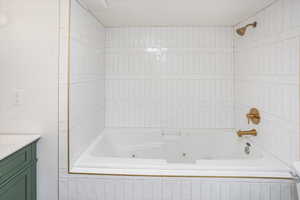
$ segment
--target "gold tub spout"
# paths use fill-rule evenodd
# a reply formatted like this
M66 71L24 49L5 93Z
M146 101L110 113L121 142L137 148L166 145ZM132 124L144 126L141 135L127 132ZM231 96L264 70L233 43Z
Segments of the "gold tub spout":
M251 129L253 130L243 131L239 130L237 133L238 136L241 137L246 135L257 136L257 132L256 129Z

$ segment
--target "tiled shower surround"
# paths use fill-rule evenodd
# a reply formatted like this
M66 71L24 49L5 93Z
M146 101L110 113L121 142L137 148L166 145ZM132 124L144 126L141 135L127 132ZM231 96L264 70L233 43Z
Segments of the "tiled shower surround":
M233 128L233 32L232 27L205 27L203 28L114 28L106 29L106 111L106 127L149 128Z
M290 164L292 161L299 160L299 94L300 40L300 2L296 0L281 0L237 26L238 27L254 21L258 21L258 27L255 29L249 29L247 33L244 37L235 37L235 112L235 129L258 128L258 136L256 140L261 146L283 161ZM245 119L245 115L251 107L256 107L261 111L262 119L262 123L258 126L249 126Z
M80 155L102 131L105 126L105 100L104 96L105 92L105 78L104 45L105 31L103 26L99 24L97 20L88 13L77 3L73 3L71 17L73 19L71 22L71 33L70 37L71 51L70 55L71 67L70 72L71 76L70 83L70 130L73 134L70 138L72 156L70 156L71 162L75 161Z
M259 134L255 139L263 148L288 164L295 160L299 160L299 114L300 20L300 0L279 0L235 27L223 27L131 28L106 28L105 48L105 119L101 118L100 124L105 123L105 127L130 128L194 129L245 129L256 128ZM281 180L241 179L174 178L152 177L129 177L68 175L66 171L67 163L66 156L66 127L61 125L60 138L60 200L110 200L115 199L142 200L146 199L159 200L191 199L220 200L296 200L295 186L292 182ZM258 126L248 125L245 115L251 107L256 107L261 111L262 123ZM244 37L235 36L234 29L256 20L259 26L255 29L249 29ZM67 104L62 102L62 108ZM66 124L66 119L60 123Z

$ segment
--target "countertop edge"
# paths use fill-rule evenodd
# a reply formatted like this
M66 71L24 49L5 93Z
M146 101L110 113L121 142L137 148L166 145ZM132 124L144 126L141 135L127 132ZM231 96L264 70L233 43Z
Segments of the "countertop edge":
M24 137L24 142L20 142L12 145L11 149L9 149L9 151L2 155L0 151L0 161L1 161L15 153L25 147L41 139L41 135L37 135L21 134L8 134L10 135L4 134L0 134L0 136L10 136L8 137L15 136L19 136Z

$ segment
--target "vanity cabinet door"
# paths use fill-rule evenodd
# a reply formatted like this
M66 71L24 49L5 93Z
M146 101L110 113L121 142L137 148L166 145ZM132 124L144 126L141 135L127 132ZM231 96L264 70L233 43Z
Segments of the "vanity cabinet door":
M35 174L34 176L35 171L33 167L30 167L13 177L11 179L0 185L0 200L35 200L35 193L34 189L35 183Z
M34 144L23 148L10 156L1 161L0 162L0 184L16 174L17 173L22 170L29 166L30 166L30 164L36 160L35 157L35 151L36 147L35 144Z

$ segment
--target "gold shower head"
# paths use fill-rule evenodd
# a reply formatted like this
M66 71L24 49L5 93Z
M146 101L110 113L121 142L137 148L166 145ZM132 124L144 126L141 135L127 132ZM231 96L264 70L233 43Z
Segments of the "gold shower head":
M257 26L257 22L253 22L255 23L249 24L236 30L237 34L241 36L244 36L248 27L252 26L254 28L258 27Z

